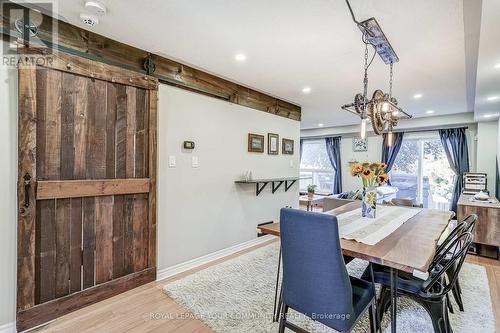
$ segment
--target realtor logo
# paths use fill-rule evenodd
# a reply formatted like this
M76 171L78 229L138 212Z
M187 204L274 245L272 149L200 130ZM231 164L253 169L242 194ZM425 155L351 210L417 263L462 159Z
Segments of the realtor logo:
M52 19L56 2L48 0L39 1L35 0L27 2L16 2L5 0L0 0L0 13L2 17L2 23L1 27L2 39L1 47L2 53L2 66L15 67L21 64L30 66L45 65L52 60L52 49L53 41L57 40L56 36L57 32L57 20ZM43 49L43 53L39 52L33 52L37 49Z

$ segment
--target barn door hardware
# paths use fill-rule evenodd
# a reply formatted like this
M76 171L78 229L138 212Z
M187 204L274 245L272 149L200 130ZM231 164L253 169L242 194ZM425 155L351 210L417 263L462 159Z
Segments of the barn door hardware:
M30 203L30 197L31 177L27 172L24 176L24 182L25 198L24 207L27 208L29 207Z

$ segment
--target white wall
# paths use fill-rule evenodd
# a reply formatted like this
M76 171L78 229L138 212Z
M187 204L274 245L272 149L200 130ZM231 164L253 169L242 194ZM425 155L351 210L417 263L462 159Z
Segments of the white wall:
M298 176L300 122L291 120L175 88L161 85L159 92L159 151L158 242L158 266L159 270L256 238L256 224L268 221L277 221L280 208L288 205L296 207L298 203L298 187L296 183L286 194L282 186L275 194L271 194L270 185L256 198L254 185L238 185L233 182L240 179L246 170L252 170L254 178ZM295 153L292 157L281 154L277 156L247 152L247 136L249 132L265 135L269 132L278 134L283 137L295 140ZM183 150L182 143L185 139L196 143L194 151ZM169 154L176 157L177 168L168 168ZM191 156L199 157L199 168L191 168Z
M496 156L498 136L498 121L493 121L489 122L478 122L477 139L477 163L476 172L483 172L488 174L488 189L491 195L495 195L496 175Z
M16 184L17 176L17 71L13 69L8 69L4 66L0 64L0 157L0 182L2 189L0 192L0 211L3 215L0 224L0 327L5 324L12 323L15 319L16 267L16 230L17 212L16 208L17 196ZM5 42L3 46L7 46Z

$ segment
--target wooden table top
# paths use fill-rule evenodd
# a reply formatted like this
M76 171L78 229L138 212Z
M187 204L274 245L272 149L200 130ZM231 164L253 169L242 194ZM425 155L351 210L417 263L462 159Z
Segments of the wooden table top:
M301 202L307 203L308 201L312 203L318 203L322 202L325 197L326 196L315 195L311 198L308 197L308 195L302 195L300 196L299 197L299 202L303 203Z
M407 221L395 231L385 238L376 244L372 246L351 240L341 239L341 244L344 255L355 257L410 273L419 272L427 272L431 262L435 253L436 244L444 232L449 232L448 224L454 213L430 209L422 209L422 211ZM361 201L356 201L337 208L325 214L338 215L361 207ZM265 234L280 236L280 223L274 223L259 227L260 231Z

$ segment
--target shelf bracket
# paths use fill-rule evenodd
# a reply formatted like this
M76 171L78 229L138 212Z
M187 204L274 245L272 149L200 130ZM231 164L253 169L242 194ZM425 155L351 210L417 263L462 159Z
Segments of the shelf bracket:
M262 183L256 183L256 196L258 196L266 186L268 183L269 182L264 182ZM263 185L259 187L259 184L261 184Z
M291 180L289 184L289 181L285 181L285 192L287 192L296 181L297 180L292 180L292 182Z
M275 184L276 182L273 181L272 184L272 193L274 194L279 188L283 183L285 181L279 181L276 183L278 183L276 187Z

